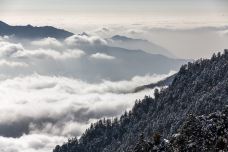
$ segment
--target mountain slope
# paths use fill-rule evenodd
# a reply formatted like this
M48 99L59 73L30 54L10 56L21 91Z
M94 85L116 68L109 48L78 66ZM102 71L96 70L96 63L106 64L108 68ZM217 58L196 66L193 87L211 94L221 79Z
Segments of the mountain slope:
M23 67L23 70L12 70L12 68L5 68L4 73L10 76L38 73L42 75L61 76L73 77L88 82L100 82L104 80L119 81L131 79L136 76L141 76L157 74L166 74L173 70L177 72L181 65L190 60L178 59L174 59L161 55L147 53L141 50L131 50L118 47L112 47L108 45L104 39L94 36L90 36L84 32L80 34L71 36L63 41L59 41L52 38L48 38L43 40L38 40L31 42L27 40L10 38L3 41L9 41L9 43L2 43L3 47L8 47L11 52L10 58L15 61L18 59L28 65L27 68ZM7 53L8 49L2 49ZM24 58L19 58L23 54ZM55 55L59 56L58 60ZM61 62L55 62L59 60ZM15 47L10 47L12 45Z
M135 88L134 92L139 92L146 89L154 89L156 87L161 87L170 86L168 85L172 84L173 79L174 81L175 75L175 74L168 77L163 80L159 81L155 83L153 83L146 85L140 86L136 88Z
M199 151L203 152L214 151L228 151L228 131L227 133L228 127L228 110L227 105L223 110L212 113L208 115L204 115L196 117L197 116L191 115L189 116L187 120L185 120L181 128L180 128L178 133L174 135L171 139L172 150L185 151L189 152L192 151Z
M154 54L158 54L166 56L172 58L176 58L170 51L164 48L163 47L156 44L147 40L139 39L135 39L124 36L118 35L116 35L114 36L108 40L109 44L110 45L115 47L119 47L132 50L138 50L136 49L142 50L148 53Z
M151 140L145 140L142 133L134 149L134 152L152 152L156 151L161 152L161 151L170 152L206 152L228 151L228 140L227 142L228 134L228 107L226 106L224 110L215 112L208 115L195 116L190 114L183 124L179 129L178 133L174 134L169 141L162 139L159 134L155 134Z
M115 81L124 80L130 79L135 76L143 76L147 74L166 74L173 70L175 71L179 69L181 65L188 62L190 60L178 59L173 59L162 55L152 54L145 52L141 50L131 50L118 47L113 47L106 45L98 45L78 45L77 47L84 51L89 58L89 60L86 58L82 58L80 59L83 64L75 73L77 76L81 76L83 80L84 79L93 79L100 78L107 79ZM91 56L99 54L108 55L112 59L96 58L91 58ZM81 73L76 73L78 71Z
M58 39L63 39L65 38L73 35L73 33L60 29L55 28L50 26L46 26L40 27L28 25L26 26L11 26L1 21L0 22L0 34L1 36L5 36L5 35L9 36L13 35L18 38L31 39L37 39L41 38L52 37Z
M72 150L83 152L99 152L103 151L105 152L116 151L120 152L125 151L132 151L137 140L140 134L144 133L146 139L149 139L153 133L158 132L164 137L168 138L175 133L190 113L198 115L207 114L222 109L224 105L228 104L228 51L227 49L223 55L214 55L211 59L199 60L194 63L190 63L187 65L182 66L180 70L175 77L171 85L166 89L161 91L160 93L156 92L154 98L147 97L141 101L137 101L132 111L121 116L118 122L115 118L111 124L111 120L104 120L92 125L82 136L79 141L79 144L72 143L72 141L63 145L62 147L57 146L54 152L64 152Z

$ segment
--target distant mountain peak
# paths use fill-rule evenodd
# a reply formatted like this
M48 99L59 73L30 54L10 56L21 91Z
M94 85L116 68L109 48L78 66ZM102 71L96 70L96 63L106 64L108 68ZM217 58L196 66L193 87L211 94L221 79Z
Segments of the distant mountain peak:
M133 38L121 35L115 35L109 39L112 41L110 41L111 45L128 49L133 50L139 49L152 54L159 54L172 58L176 58L176 56L170 52L170 51L163 47L158 44L152 42L145 39L135 38Z
M9 26L9 25L2 21L0 21L0 26Z
M66 31L62 29L60 29L50 26L33 26L30 24L29 24L25 26L12 26L5 23L1 21L0 22L0 27L1 25L0 31L0 35L3 36L7 35L8 36L13 35L18 38L29 39L37 39L41 38L52 37L58 39L63 39L70 36L74 35L73 33Z
M87 36L88 37L90 35L85 32L83 32L77 35L83 36Z
M120 35L116 35L114 36L110 39L115 40L126 41L130 41L135 40L135 39L124 36Z
M111 37L112 40L116 40L119 41L117 40L122 41L140 41L147 42L147 40L134 38L129 37L121 35L113 35L115 36Z
M28 24L27 27L34 27L30 24Z

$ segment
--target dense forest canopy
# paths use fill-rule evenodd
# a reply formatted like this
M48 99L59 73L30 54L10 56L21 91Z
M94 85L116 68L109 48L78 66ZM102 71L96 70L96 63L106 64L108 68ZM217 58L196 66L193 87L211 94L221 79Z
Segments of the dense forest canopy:
M167 88L160 91L156 90L153 98L146 96L144 99L136 101L134 106L131 111L125 113L119 118L98 120L99 121L91 125L80 138L79 140L75 138L71 139L66 143L61 146L57 145L53 152L114 152L133 151L137 142L143 134L143 139L150 140L155 134L159 134L159 138L171 140L174 133L175 134L180 126L185 126L181 128L186 128L186 120L190 114L199 115L208 114L223 109L228 103L228 50L224 50L223 54L219 53L212 56L211 59L200 59L194 62L183 65L175 76L170 86ZM182 131L182 133L186 134L186 131Z

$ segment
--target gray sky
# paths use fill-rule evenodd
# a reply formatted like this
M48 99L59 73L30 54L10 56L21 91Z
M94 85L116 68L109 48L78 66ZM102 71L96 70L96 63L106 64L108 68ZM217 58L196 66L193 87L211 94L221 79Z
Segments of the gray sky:
M227 28L222 31L221 30L209 32L190 31L174 32L161 32L163 31L156 32L148 30L149 28L180 29L203 27L223 27L228 25L228 0L0 0L0 19L12 25L24 25L29 24L41 26L48 25L66 29L75 33L88 32L95 31L104 27L110 29L109 35L105 35L104 37L109 37L118 34L122 34L127 35L133 31L140 34L128 35L131 37L144 38L163 46L181 58L192 58L207 57L211 56L212 52L227 48L227 38L228 32Z
M58 144L62 144L70 136L78 136L93 122L104 117L117 117L127 109L131 109L136 99L141 99L146 95L153 96L153 90L147 90L136 93L131 93L135 88L144 84L154 83L173 73L160 75L149 73L143 76L140 68L129 69L108 74L113 76L126 75L132 71L140 70L140 75L136 75L128 80L115 81L107 80L95 83L89 83L79 78L91 77L96 78L95 74L105 73L110 61L114 65L124 65L122 61L131 61L123 58L111 55L96 47L95 52L91 50L79 50L77 43L87 44L89 49L94 42L103 42L107 43L105 39L117 34L135 38L146 39L165 48L178 57L197 59L211 56L213 52L220 51L228 47L228 0L0 0L0 20L13 25L24 25L29 24L41 26L49 25L61 28L77 33L85 31L95 36L86 38L76 35L62 42L52 38L48 38L27 43L23 41L15 42L9 37L0 37L0 113L0 151L10 152L14 151L33 152L49 152ZM3 133L13 136L21 136L17 138L3 137ZM87 71L93 74L82 73ZM148 67L153 70L153 65ZM112 52L123 52L117 50ZM87 53L94 52L94 54Z
M39 24L43 23L52 24L66 24L71 23L71 27L77 24L107 24L124 23L128 24L139 23L146 23L150 24L151 22L163 20L184 19L188 18L190 21L195 19L199 21L203 18L208 17L207 21L210 22L217 21L222 22L226 20L228 13L228 0L0 0L0 19L8 22L14 24L21 24L27 22L39 25Z

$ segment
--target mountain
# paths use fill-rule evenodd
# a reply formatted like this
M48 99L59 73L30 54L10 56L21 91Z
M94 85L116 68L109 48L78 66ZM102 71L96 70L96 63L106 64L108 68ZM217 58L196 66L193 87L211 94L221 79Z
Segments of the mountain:
M206 115L216 111L221 111L224 106L228 104L228 50L225 50L223 55L219 53L216 55L214 54L211 59L201 59L194 62L182 66L174 78L171 85L167 88L160 91L156 90L155 89L154 98L148 97L147 96L142 100L137 100L132 110L123 114L119 119L115 118L113 120L107 119L100 120L96 123L92 124L90 128L81 136L79 140L75 139L71 139L66 143L61 146L57 145L53 152L66 152L70 151L81 152L114 152L133 151L137 141L143 133L145 140L149 140L154 133L158 134L164 139L171 139L172 135L176 133L178 128L183 125L190 114L197 115ZM190 136L196 132L188 132L187 128L186 131L186 137ZM213 124L208 126L213 128L211 131L215 131ZM218 143L220 139L216 141ZM183 143L180 142L179 145ZM189 138L184 139L188 140Z
M216 112L207 115L197 116L191 115L185 120L183 124L179 130L178 133L174 134L170 141L173 148L179 151L199 151L203 152L214 151L228 151L228 143L227 139L228 135L227 129L228 131L228 110L227 105L223 110L219 110Z
M148 53L141 50L131 50L118 47L113 47L106 45L84 45L82 46L78 46L81 50L85 51L87 56L92 56L95 54L104 54L112 57L112 59L90 58L90 60L82 59L83 65L82 69L77 70L81 72L76 74L79 75L85 74L81 77L91 79L87 77L93 76L93 78L99 78L110 79L116 81L126 79L130 79L135 76L139 75L143 76L147 74L166 74L173 70L178 70L182 64L186 63L191 60L178 59L174 59L161 55ZM159 66L161 68L156 68ZM92 73L96 73L95 75Z
M117 35L114 36L110 39L117 41L142 41L144 40L130 38L125 36Z
M15 51L13 47L11 49L14 54L16 54L23 49L25 58L19 60L27 64L28 66L22 70L13 70L10 68L6 68L4 72L10 76L21 75L25 75L34 73L38 73L42 75L60 76L73 77L88 82L100 82L104 80L116 81L129 80L136 76L144 76L148 74L167 74L172 70L177 71L181 65L188 62L190 60L180 59L175 59L167 57L163 55L147 53L141 50L131 50L119 47L113 47L108 45L104 39L95 36L91 36L84 32L78 35L74 35L69 37L63 41L56 42L51 39L39 40L34 40L39 45L32 45L35 43L22 39L29 36L21 36L24 38L16 39L12 39L16 42L10 42L10 45L16 45L17 47ZM35 33L37 28L38 29L42 27L30 27L33 32L29 33ZM41 55L32 55L28 52L33 50L35 54L43 54ZM58 59L54 58L55 54L61 55ZM1 26L8 27L6 23L1 23ZM35 34L33 34L29 40L33 39ZM18 47L18 42L23 47L23 48ZM1 28L0 31L8 31ZM61 62L56 62L56 60L60 60L61 57ZM30 32L25 32L21 34L27 34ZM54 36L49 34L44 36ZM28 27L22 27L26 29ZM34 60L35 58L39 60Z
M135 88L134 92L139 92L146 89L154 89L156 87L161 87L170 86L168 85L172 84L173 79L175 78L175 74L173 75L172 75L162 80L155 83L153 83L146 85L140 86L136 88Z
M50 37L58 39L63 39L65 38L73 35L73 33L66 31L62 29L58 29L51 26L45 26L39 27L30 25L24 26L11 26L1 21L0 22L0 35L3 36L9 36L13 35L18 38L29 39L38 39L43 38Z
M40 46L33 46L33 43L28 43L27 39L28 40L38 39L46 37L53 37L59 39L63 39L67 37L72 39L71 44L68 46L65 45L54 47L54 50L63 54L66 52L66 54L71 54L76 48L81 49L83 54L75 60L68 57L66 60L62 60L61 62L57 62L49 58L42 58L42 65L39 60L32 60L33 64L27 63L30 60L23 60L28 64L30 68L23 70L11 72L13 70L7 69L6 72L7 74L11 75L15 73L18 74L38 73L44 75L50 74L53 75L74 77L82 80L92 82L96 82L104 80L114 80L112 81L128 80L136 76L143 76L147 74L166 74L173 70L178 70L182 64L183 64L191 60L178 59L170 58L166 56L158 54L152 54L139 49L126 49L126 48L110 46L104 39L91 36L84 32L80 34L76 35L67 31L48 26L40 27L35 27L30 25L24 26L11 26L3 22L0 22L0 35L13 35L17 38L11 42L23 44L24 50L33 50L40 49ZM43 48L53 47L49 45L47 46L41 46ZM37 51L37 53L43 53L41 50L41 52ZM47 66L39 67L46 64ZM128 37L130 41L134 41ZM135 39L135 41L141 41L136 39ZM156 68L159 66L161 68ZM48 52L49 50L45 51Z
M116 35L112 37L111 37L108 42L110 43L108 44L115 47L119 47L132 50L138 50L136 49L142 50L148 53L154 54L158 54L166 56L172 58L177 58L171 52L161 46L158 45L147 40L139 39L135 39L120 35Z
M134 152L151 152L155 151L160 152L188 152L203 152L228 151L228 143L227 139L228 135L228 107L226 106L222 111L218 111L207 115L195 116L190 114L186 120L184 120L183 125L178 129L179 131L170 138L170 141L161 138L160 134L155 134L151 140L145 140L143 134L140 137L133 151Z

